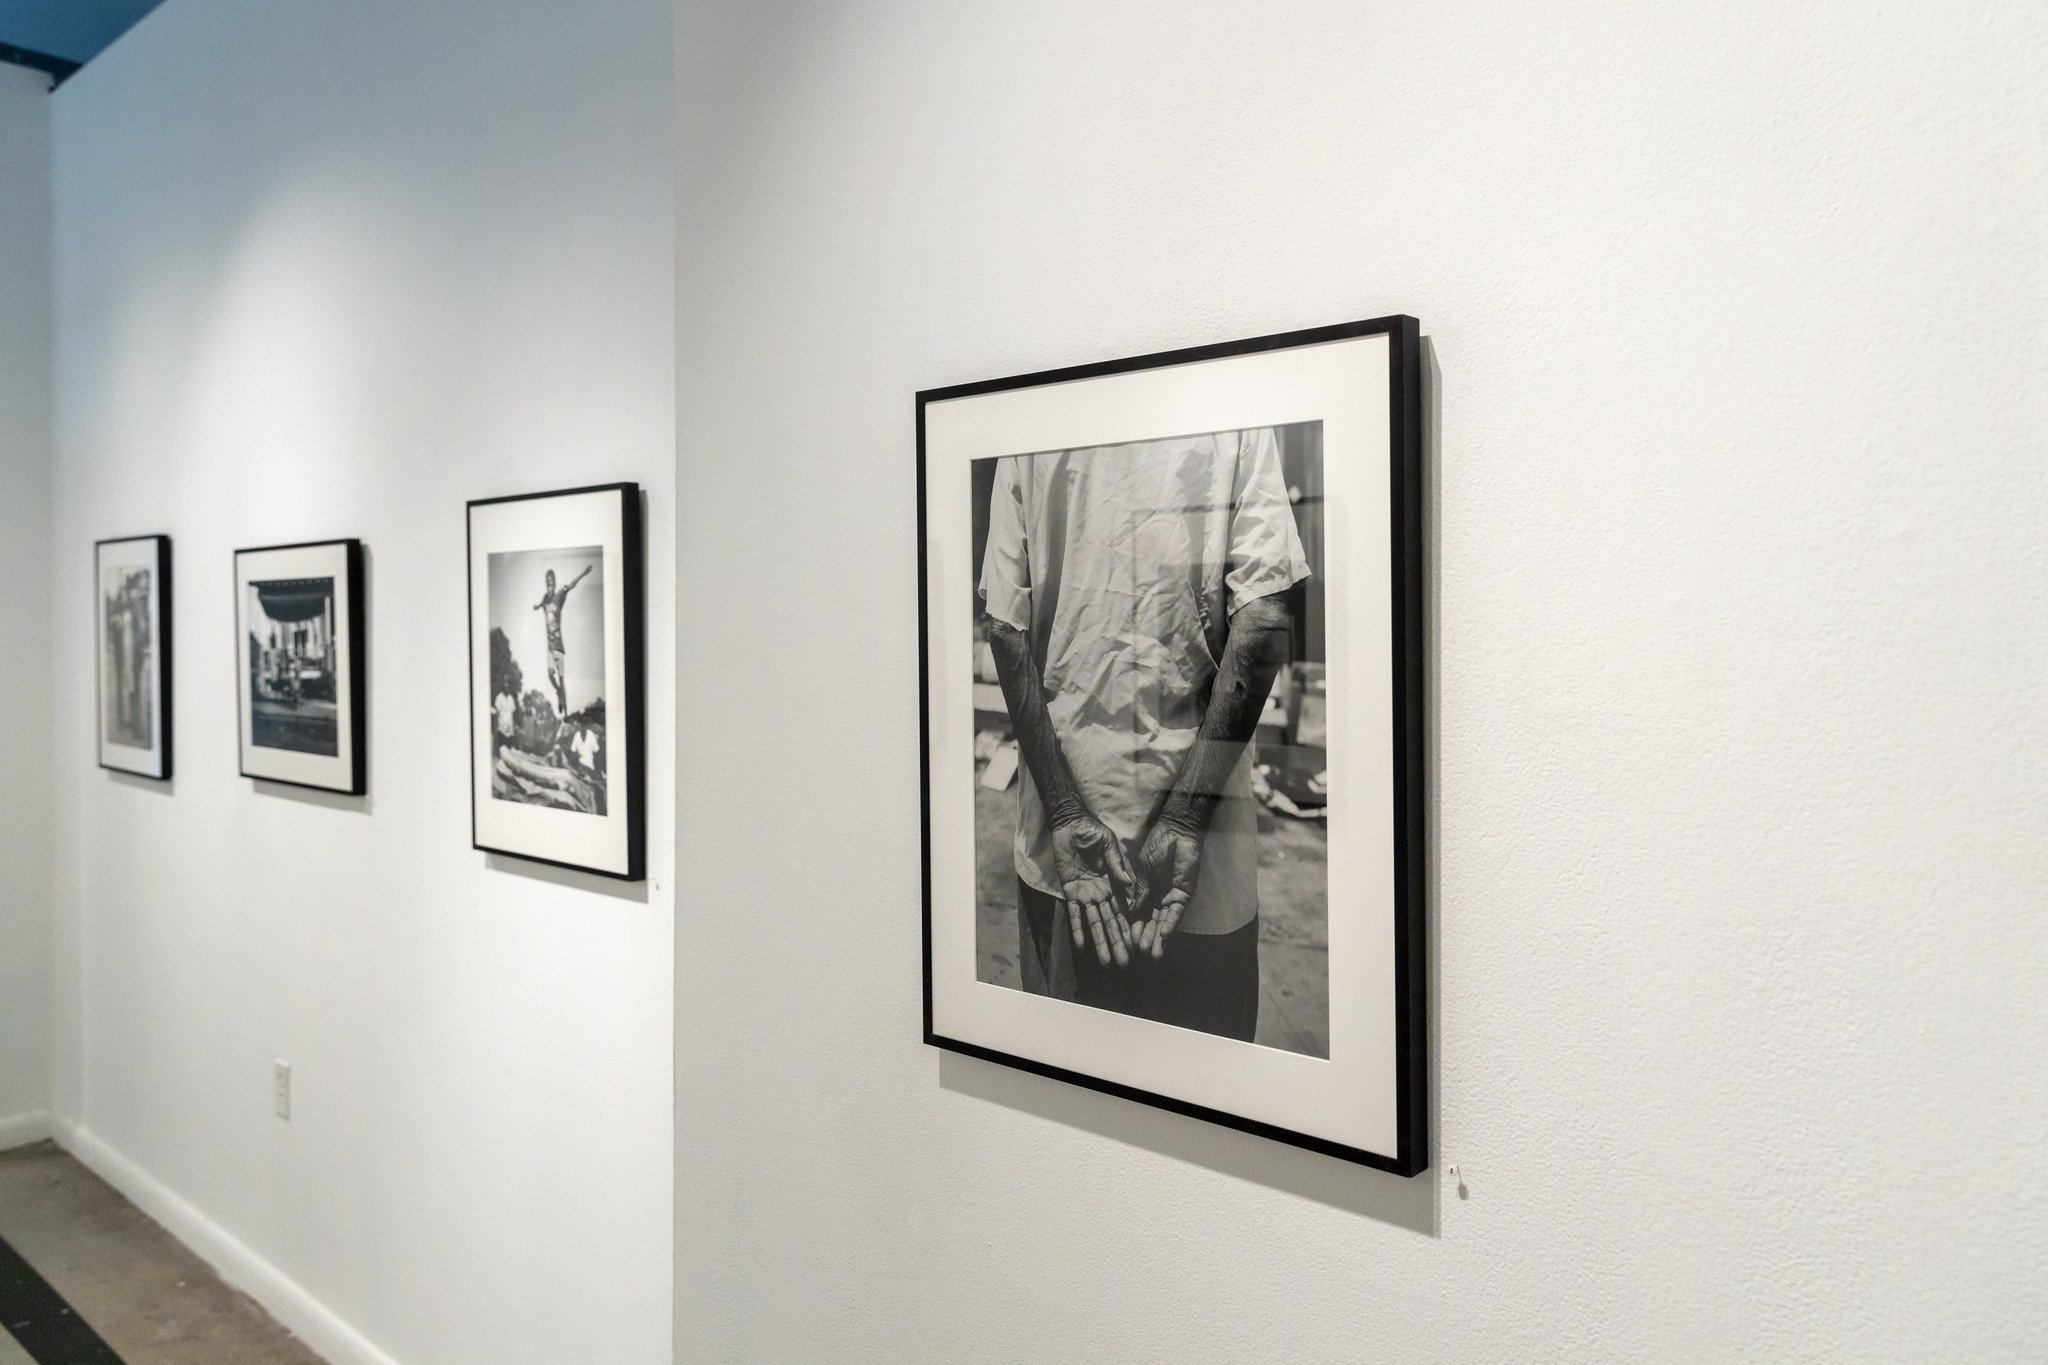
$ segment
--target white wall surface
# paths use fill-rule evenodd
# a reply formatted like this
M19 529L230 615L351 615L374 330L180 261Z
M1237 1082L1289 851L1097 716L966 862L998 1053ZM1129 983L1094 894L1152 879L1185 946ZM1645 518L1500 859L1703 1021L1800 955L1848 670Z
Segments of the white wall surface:
M666 0L593 0L569 24L547 0L356 0L343 6L171 0L55 96L60 465L55 528L61 698L57 763L66 1112L101 1143L405 1364L668 1360L671 1286L672 821L673 291L673 22ZM640 480L649 499L651 885L639 888L497 860L469 849L464 500L617 479ZM234 547L358 535L369 550L370 796L360 800L257 786L237 776L230 565ZM176 780L169 788L93 768L88 550L95 537L155 531L175 537ZM271 1116L271 1059L294 1064L292 1122Z
M52 951L49 770L51 751L50 703L51 467L50 90L45 75L0 63L0 585L0 699L4 699L4 720L0 720L0 1147L14 1138L38 1135L36 1125L9 1124L48 1109L51 1083L50 976Z
M681 6L680 880L677 1337L686 1358L1083 1360L2038 1359L2048 1347L2047 1131L2048 759L2047 162L2048 11L2026 4L1728 6L1478 3L719 2ZM1465 1165L1465 1192L1359 1169L920 1046L918 770L912 394L918 388L1396 311L1418 314L1441 365L1440 453L1433 476L1437 1160Z

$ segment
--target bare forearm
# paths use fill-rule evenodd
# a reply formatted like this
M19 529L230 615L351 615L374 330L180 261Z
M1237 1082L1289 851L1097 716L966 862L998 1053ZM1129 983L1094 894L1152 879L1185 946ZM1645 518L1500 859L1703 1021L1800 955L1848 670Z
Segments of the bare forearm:
M1271 595L1243 605L1233 616L1203 722L1158 817L1161 821L1195 833L1206 831L1230 776L1254 732L1275 678L1289 655L1291 616L1285 604Z
M1028 635L1001 621L990 618L988 636L1003 694L1024 763L1045 805L1049 821L1056 824L1088 813L1052 725Z

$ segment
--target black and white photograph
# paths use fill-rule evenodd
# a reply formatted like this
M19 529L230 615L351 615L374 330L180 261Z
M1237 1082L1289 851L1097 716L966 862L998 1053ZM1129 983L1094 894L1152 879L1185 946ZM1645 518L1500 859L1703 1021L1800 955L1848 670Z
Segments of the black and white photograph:
M147 751L155 744L156 706L152 683L154 668L154 575L148 567L108 566L102 570L101 586L105 629L103 645L106 666L102 677L106 739L108 743Z
M497 553L488 557L493 764L492 798L598 816L606 814L604 587L601 546Z
M168 584L170 548L168 536L153 535L97 542L95 549L99 754L102 766L160 780L171 774L169 660L170 629Z
M988 459L975 462L977 959L980 980L1320 1058L1328 1056L1327 761L1323 731L1321 426L1305 423Z
M642 876L644 861L641 573L638 490L631 484L476 501L469 505L474 845L480 849L632 880Z
M1419 338L1412 320L1397 318L927 392L918 396L926 769L926 1041L1410 1175L1426 1165L1422 1012Z
M252 581L246 587L245 613L251 706L250 741L257 747L329 756L337 754L339 734L335 578L325 577Z
M359 541L345 540L237 551L235 558L237 602L241 763L243 776L360 795L365 789L365 646L363 625L362 558Z

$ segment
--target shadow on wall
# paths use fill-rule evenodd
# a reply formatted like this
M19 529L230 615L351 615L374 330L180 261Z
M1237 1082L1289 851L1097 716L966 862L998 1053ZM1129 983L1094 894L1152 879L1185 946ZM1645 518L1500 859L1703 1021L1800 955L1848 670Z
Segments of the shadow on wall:
M1078 1129L1429 1236L1438 1234L1438 1182L1428 1174L1405 1178L1230 1128L949 1051L939 1053L939 1077L942 1088Z
M486 852L485 865L493 872L514 874L583 892L606 896L616 900L647 904L652 880L629 882L579 869L528 860L511 855Z
M360 796L251 777L250 782L252 790L262 795L285 798L329 809L352 812L366 815L372 813L371 798L367 795Z

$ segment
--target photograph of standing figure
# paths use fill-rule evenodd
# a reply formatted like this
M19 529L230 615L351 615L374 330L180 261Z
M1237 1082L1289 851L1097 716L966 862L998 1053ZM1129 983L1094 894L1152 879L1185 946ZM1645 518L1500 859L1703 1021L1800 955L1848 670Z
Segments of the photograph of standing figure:
M166 535L148 535L95 543L99 763L102 767L159 780L169 779L171 772L170 600L169 596L170 542Z
M602 547L583 546L492 554L489 558L490 632L493 733L492 795L495 799L602 816L607 810Z
M977 734L978 963L981 980L1312 1056L1327 1056L1327 885L1320 735L1322 484L1318 422L981 460L975 465L978 675Z
M102 644L105 666L102 671L104 736L109 743L146 750L154 745L153 650L152 574L149 568L111 565L102 568L104 638Z

